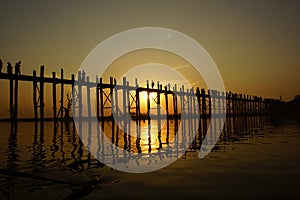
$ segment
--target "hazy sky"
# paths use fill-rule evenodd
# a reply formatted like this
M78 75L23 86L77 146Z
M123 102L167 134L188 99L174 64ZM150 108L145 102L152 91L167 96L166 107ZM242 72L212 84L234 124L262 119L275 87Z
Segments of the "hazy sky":
M300 1L277 1L273 0L267 1L260 0L212 1L191 1L167 0L150 1L146 0L130 1L121 0L117 1L65 1L11 1L1 2L0 21L1 30L0 35L0 57L5 62L9 61L14 62L22 60L22 72L30 74L42 64L46 66L46 73L58 72L61 67L65 68L67 76L76 71L86 56L96 45L110 36L126 30L138 27L153 26L169 28L179 31L195 39L207 50L217 65L223 77L226 89L232 91L278 98L281 94L286 101L293 98L296 94L300 94L300 54ZM7 86L1 81L2 88Z

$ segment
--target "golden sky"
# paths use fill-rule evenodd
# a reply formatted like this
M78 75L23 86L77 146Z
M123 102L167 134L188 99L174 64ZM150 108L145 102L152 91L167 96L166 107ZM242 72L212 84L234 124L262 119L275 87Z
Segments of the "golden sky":
M299 79L300 69L300 22L300 1L278 1L272 0L266 1L254 0L204 1L158 0L150 1L146 0L130 1L123 0L113 1L51 1L45 2L37 1L1 2L0 23L1 28L0 37L0 57L4 63L10 60L13 64L22 59L22 74L31 74L33 69L38 70L40 65L46 65L46 74L50 76L52 71L59 72L62 66L65 70L67 78L78 69L84 59L93 48L102 41L115 34L133 28L150 26L167 28L179 31L191 37L201 44L211 56L217 65L223 77L226 89L236 92L276 98L282 95L285 100L289 100L300 93L300 83ZM0 116L7 108L7 97L4 95L0 102ZM4 81L0 81L0 89L6 92L8 86ZM30 96L26 101L32 105ZM23 86L24 90L29 87Z

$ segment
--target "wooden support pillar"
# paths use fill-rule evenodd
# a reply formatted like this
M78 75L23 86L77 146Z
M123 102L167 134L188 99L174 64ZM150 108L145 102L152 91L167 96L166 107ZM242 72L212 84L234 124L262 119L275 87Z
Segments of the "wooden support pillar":
M57 110L56 106L57 108L56 101L56 73L54 72L52 72L52 80L53 78L52 87L52 92L53 108L53 119L55 123L57 120L57 112L56 108Z
M175 83L174 88L174 90L172 95L173 97L173 102L174 116L177 122L178 116L178 109L177 94L177 86Z
M149 80L147 80L147 110L148 124L150 123L150 99L149 84Z
M81 73L82 72L78 71L78 115L80 120L82 120L82 89L83 81L85 80L82 80Z
M206 97L205 90L203 89L201 89L201 93L202 107L202 114L203 118L206 118Z
M126 122L126 118L127 108L126 110L127 104L126 102L127 98L127 89L126 85L127 87L126 77L123 77L123 114L125 124L127 121Z
M102 122L104 121L104 108L103 93L103 82L102 84L103 79L101 77L100 79L99 87L100 93L100 102L101 106L100 110Z
M138 124L138 120L140 120L140 102L139 91L138 87L139 89L138 81L139 80L135 79L136 91L136 114L137 126Z
M45 107L44 100L44 68L43 64L40 68L40 117L42 119L40 119L42 123L44 120L44 105Z
M10 99L10 117L12 121L14 118L14 100L13 95L14 97L13 90L13 74L10 74L9 88L10 92L10 96L9 101Z
M168 99L167 87L165 85L165 99L166 109L167 121L169 118L169 112Z
M158 129L159 133L161 133L161 112L160 97L160 85L158 80L157 82L157 90L158 88L157 93L157 113Z
M73 100L72 105L72 116L75 116L75 110L76 104L75 106L76 101L74 85L75 85L75 78L74 74L71 75L72 83L72 102Z
M114 82L112 77L110 77L110 91L111 105L111 119L113 119L113 115L115 107L114 95L113 94L114 86ZM116 100L117 102L117 99Z
M100 98L99 94L100 96L99 85L98 81L97 79L96 88L96 111L97 119L99 119L100 115L100 103L99 100L100 102Z
M86 77L86 81L87 85L86 83L87 93L87 101L88 115L89 121L90 123L91 117L91 102L90 87L89 80L89 76Z
M34 106L33 104L34 110L34 118L36 122L38 117L38 112L37 107L38 109L37 98L37 85L36 76L36 72L37 71L33 70L33 102Z
M15 78L14 93L14 119L17 120L18 116L18 80L19 76L18 78L19 74L18 76L17 71L15 68Z
M130 93L129 86L130 88L129 83L129 81L127 81L126 88L127 86L126 92L126 96L127 94L126 98L128 109L128 115L130 115L131 111L131 106L130 97Z
M63 80L64 76L64 72L62 68L61 71L61 92L60 96L61 94L60 109L60 116L61 120L62 120L64 116L64 111L63 113L64 109L64 84Z

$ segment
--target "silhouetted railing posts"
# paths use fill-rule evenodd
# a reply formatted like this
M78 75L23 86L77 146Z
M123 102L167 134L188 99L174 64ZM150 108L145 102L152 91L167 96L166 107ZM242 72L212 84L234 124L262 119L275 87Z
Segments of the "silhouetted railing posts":
M136 79L135 86L130 86L128 81L124 77L122 85L117 85L115 80L111 76L110 83L104 84L102 78L96 77L96 83L90 82L89 78L85 76L85 72L78 72L78 81L76 82L73 74L71 80L64 79L64 72L61 68L61 76L58 80L54 71L51 77L44 77L44 66L40 66L40 75L38 78L35 70L32 76L25 75L21 75L14 73L1 73L0 78L9 80L9 99L10 117L12 121L18 117L18 91L19 81L27 81L33 83L33 97L34 119L44 121L44 84L48 83L52 84L52 89L53 119L56 122L58 118L64 119L64 112L67 108L70 113L70 104L66 109L64 106L64 85L77 86L76 90L72 87L73 100L72 109L73 114L78 111L77 116L82 119L83 115L82 110L83 103L82 98L83 93L82 89L87 87L88 95L88 116L91 116L91 107L96 106L96 112L97 118L106 119L112 119L112 114L115 113L119 116L119 112L118 101L123 107L124 116L131 116L138 120L141 119L149 119L156 116L159 124L162 113L160 104L162 103L161 95L164 95L166 115L167 119L178 119L179 115L188 116L196 116L200 114L200 118L208 119L211 114L219 115L223 114L224 108L227 107L226 115L229 117L256 115L273 112L278 112L281 101L273 99L263 99L260 97L240 94L236 94L229 92L225 94L218 91L210 90L206 91L198 88L195 92L193 88L185 91L184 86L181 86L178 93L176 84L171 91L170 83L163 88L158 81L156 88L153 81L150 88L148 79L146 88L139 87ZM147 111L146 116L141 114L141 92L147 93L146 106ZM90 90L96 86L96 104L91 106L91 103ZM60 108L57 114L57 84L60 84ZM118 93L121 89L123 99L118 99ZM170 102L169 95L172 95L172 108L170 112ZM152 101L156 102L157 106L151 108ZM110 108L109 112L104 112L105 108ZM152 94L157 94L155 99ZM135 107L135 113L131 112ZM178 110L178 103L180 103L180 107ZM156 108L156 112L151 111ZM128 122L124 121L125 125Z

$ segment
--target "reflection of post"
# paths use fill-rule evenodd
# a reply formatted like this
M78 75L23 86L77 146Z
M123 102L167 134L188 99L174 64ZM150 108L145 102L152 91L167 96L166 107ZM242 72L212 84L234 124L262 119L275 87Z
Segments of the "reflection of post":
M10 135L8 139L7 146L8 147L7 154L8 155L7 162L7 169L11 172L17 171L16 170L18 166L18 156L19 158L18 152L19 152L17 148L18 148L17 135L17 133L13 126L12 125L10 132L11 130Z

